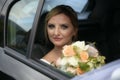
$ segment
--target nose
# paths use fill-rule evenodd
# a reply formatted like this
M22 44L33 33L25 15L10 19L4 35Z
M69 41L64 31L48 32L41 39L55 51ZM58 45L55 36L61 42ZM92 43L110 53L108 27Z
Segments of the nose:
M60 33L60 31L58 27L56 27L54 33L55 35L59 35Z

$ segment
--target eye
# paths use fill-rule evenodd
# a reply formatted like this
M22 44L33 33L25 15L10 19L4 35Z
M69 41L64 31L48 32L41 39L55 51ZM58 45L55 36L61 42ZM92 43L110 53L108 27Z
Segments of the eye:
M67 25L63 24L61 26L62 29L67 29L69 27Z
M48 28L53 29L55 26L52 24L48 24Z

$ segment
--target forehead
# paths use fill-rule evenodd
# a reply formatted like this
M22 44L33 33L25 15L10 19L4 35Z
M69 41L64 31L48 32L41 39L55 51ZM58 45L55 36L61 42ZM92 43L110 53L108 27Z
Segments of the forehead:
M53 21L57 21L55 20L60 21L61 21L61 20L65 22L68 21L66 22L71 22L70 18L66 15L62 13L60 14L58 14L51 17L48 22Z

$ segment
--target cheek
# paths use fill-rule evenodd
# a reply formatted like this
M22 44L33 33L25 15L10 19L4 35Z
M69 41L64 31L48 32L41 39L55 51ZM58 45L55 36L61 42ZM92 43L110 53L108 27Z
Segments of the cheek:
M47 34L50 41L51 41L51 37L52 33L50 30L47 30Z
M72 38L74 34L75 33L71 30L72 31L68 31L64 32L64 36L67 38L70 37L68 38Z
M48 29L47 32L48 36L52 35L52 31Z

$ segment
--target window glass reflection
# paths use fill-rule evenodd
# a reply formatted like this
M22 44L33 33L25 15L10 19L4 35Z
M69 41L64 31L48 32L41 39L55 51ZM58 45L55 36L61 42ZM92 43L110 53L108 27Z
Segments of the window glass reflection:
M39 0L20 0L22 1L18 1L11 9L8 17L7 32L7 44L10 48L11 46L12 48L18 50L16 51L26 52L28 42L29 38L30 30L31 30L34 19L38 4Z

